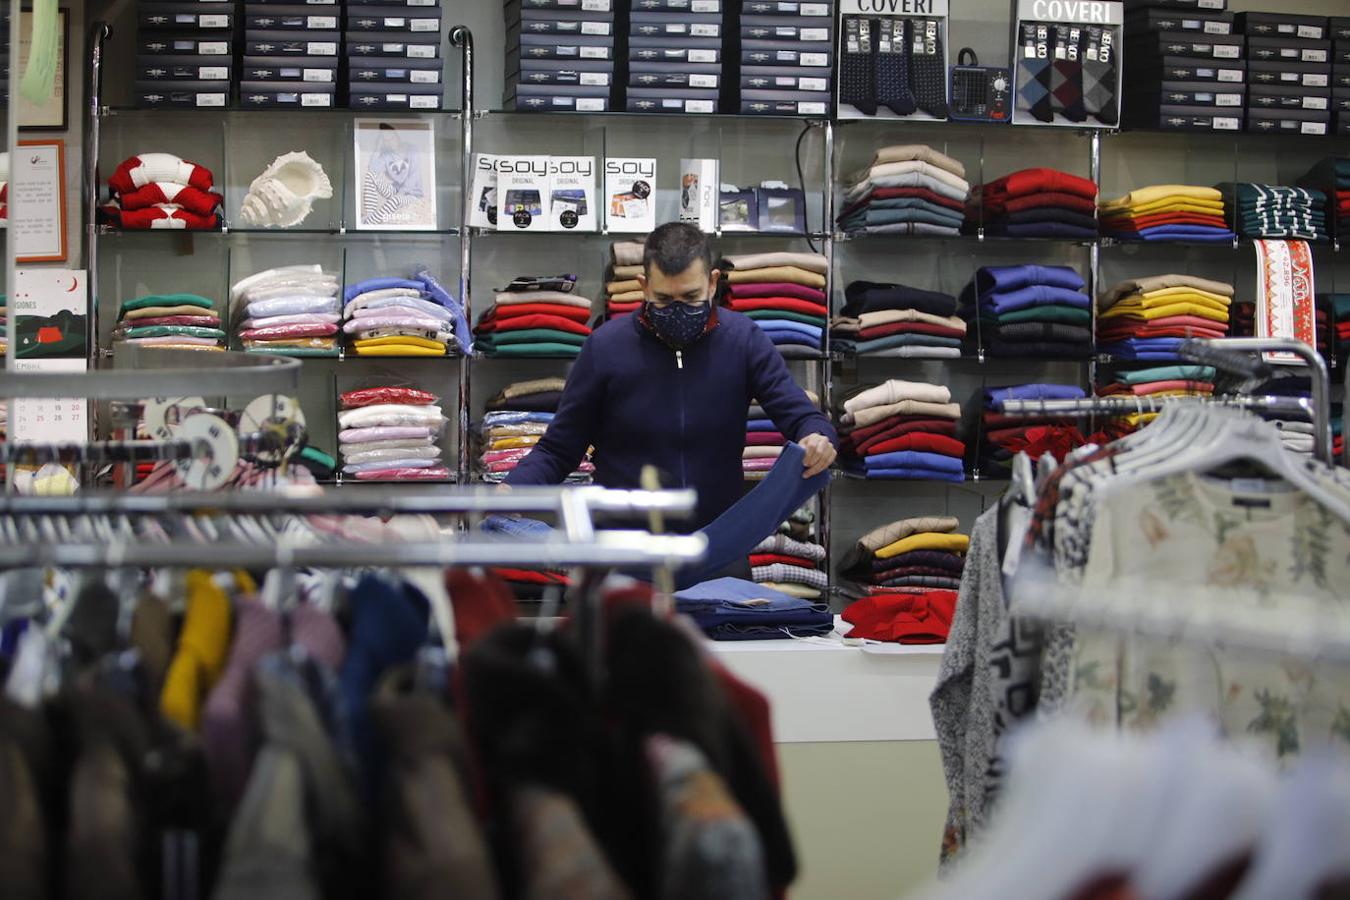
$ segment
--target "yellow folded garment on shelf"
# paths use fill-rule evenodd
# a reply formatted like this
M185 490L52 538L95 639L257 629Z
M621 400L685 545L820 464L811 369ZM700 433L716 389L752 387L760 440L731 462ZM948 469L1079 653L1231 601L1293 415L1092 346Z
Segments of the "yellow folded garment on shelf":
M774 283L781 282L792 283L822 290L826 284L825 276L796 266L786 265L744 270L734 269L727 273L728 280L732 284L759 283Z
M817 599L821 597L821 590L801 584L769 582L760 582L762 586L796 598L807 599ZM763 477L762 473L750 473L745 477L749 480L759 480ZM760 478L754 478L757 474Z
M1219 311L1225 312L1230 308L1231 298L1183 288L1175 288L1144 294L1134 294L1123 297L1111 304L1100 308L1103 314L1122 307L1141 309L1155 308L1183 303L1190 303Z
M1104 210L1144 206L1148 204L1180 198L1198 201L1223 204L1223 196L1221 192L1211 187L1171 184L1163 184L1144 187L1132 191L1121 197L1099 201L1099 207Z
M645 299L644 291L636 290L608 296L608 301L614 303L625 303L640 302Z
M281 339L246 341L249 346L266 349L284 348L289 349L335 349L337 345L336 337L323 337L321 338L303 338Z
M620 294L637 291L641 291L641 284L635 279L613 281L606 283L606 292L611 295Z
M389 347L408 348L418 348L429 352L417 355L445 355L447 348L445 343L430 339L404 335L390 335L381 337L356 340L353 345L359 353L366 351Z
M411 344L388 344L373 346L368 346L358 341L354 346L354 352L359 356L386 357L403 357L407 356L435 358L446 356L444 344L437 349Z
M917 550L930 550L965 553L969 546L969 535L954 533L923 532L902 538L875 551L876 558L884 559Z
M532 447L540 440L540 436L518 436L514 437L508 437L490 441L488 447L491 450L517 449L522 448Z
M486 435L488 439L493 440L500 438L528 436L542 436L549 426L545 423L527 423L493 426L487 430Z
M1187 202L1174 202L1120 212L1100 210L1099 215L1102 222L1110 224L1136 220L1140 218L1176 214L1215 217L1226 220L1226 210L1221 206L1210 206Z
M1210 305L1192 302L1167 304L1162 306L1146 307L1125 303L1118 304L1100 315L1101 320L1121 318L1140 319L1147 321L1175 316L1193 316L1223 323L1229 322L1229 312L1225 309L1216 309Z

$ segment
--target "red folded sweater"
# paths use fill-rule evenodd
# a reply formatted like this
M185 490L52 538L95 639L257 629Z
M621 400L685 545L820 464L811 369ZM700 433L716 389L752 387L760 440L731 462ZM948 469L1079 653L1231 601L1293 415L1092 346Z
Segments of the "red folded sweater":
M779 564L802 567L809 569L818 569L818 564L814 561L801 557L791 555L771 553L751 554L749 560L751 566L765 566L775 564Z
M894 416L852 432L841 439L845 449L852 449L858 453L863 453L875 444L888 439L915 432L923 432L954 437L956 433L956 422L950 419L932 418L920 416Z
M485 314L485 318L504 319L521 316L546 315L570 319L581 322L587 321L591 314L589 308L572 306L564 304L542 303L525 303L521 304L496 304Z
M171 163L176 161L172 177L166 178L163 171L157 172L155 176L146 177L147 168L140 156L132 156L119 164L108 180L110 188L120 194L128 194L149 183L169 181L197 188L207 192L213 187L213 176L210 170L189 160L173 157L168 154L156 154L162 162L165 156Z
M202 215L209 215L225 201L221 194L191 186L160 182L155 182L131 191L120 193L118 198L122 208L126 210L144 209L161 204L176 204L189 211Z
M775 297L787 297L818 304L825 304L827 299L824 291L803 285L784 283L765 282L730 285L730 295L733 299Z
M736 312L746 312L754 310L782 310L800 313L806 315L827 317L829 313L828 308L823 304L812 303L791 297L755 297L745 298L733 297L730 307Z
M942 337L963 338L966 334L965 330L949 326L942 326L924 322L895 322L863 329L857 333L858 340L866 341L897 334L923 334Z
M486 316L480 320L474 331L478 334L530 329L554 329L588 337L592 330L585 323L554 315L537 314L510 317L503 319L490 318Z
M1092 180L1049 168L1029 168L1008 175L983 185L978 192L985 206L989 206L991 202L1004 203L1014 198L1048 192L1065 193L1094 200L1097 195L1097 186Z
M842 618L853 626L848 636L852 637L909 644L929 644L946 642L959 595L954 590L911 590L875 588L865 597L844 608Z
M871 446L864 452L865 456L901 451L918 451L934 453L957 458L964 457L966 448L964 442L944 435L917 431L911 433L881 441Z
M183 209L167 209L160 207L153 207L135 210L124 210L114 206L104 206L103 211L113 225L129 230L167 229L190 230L212 230L219 227L220 220L217 214L202 215Z

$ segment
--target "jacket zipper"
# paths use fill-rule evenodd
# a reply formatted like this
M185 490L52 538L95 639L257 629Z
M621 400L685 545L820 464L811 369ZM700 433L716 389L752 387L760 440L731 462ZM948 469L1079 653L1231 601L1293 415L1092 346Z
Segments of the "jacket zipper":
M683 370L682 350L676 350L675 355L677 366L677 380L679 387L680 455L680 466L681 482L680 487L684 488L688 486L686 457L685 453L686 429L685 395L682 375L678 374Z

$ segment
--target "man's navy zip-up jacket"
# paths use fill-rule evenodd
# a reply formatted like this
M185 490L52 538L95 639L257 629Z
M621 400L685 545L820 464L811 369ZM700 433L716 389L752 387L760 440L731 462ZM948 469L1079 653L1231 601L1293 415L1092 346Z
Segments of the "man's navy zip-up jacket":
M718 326L678 355L640 325L636 313L606 322L587 339L569 374L556 415L544 436L505 480L512 485L558 484L580 463L588 446L594 446L595 483L612 488L638 488L641 466L652 463L663 473L663 485L697 489L698 507L694 521L671 525L692 530L705 526L738 500L743 492L742 454L748 405L757 400L787 439L796 440L820 432L838 446L834 427L794 381L779 351L754 321L725 307L718 309Z

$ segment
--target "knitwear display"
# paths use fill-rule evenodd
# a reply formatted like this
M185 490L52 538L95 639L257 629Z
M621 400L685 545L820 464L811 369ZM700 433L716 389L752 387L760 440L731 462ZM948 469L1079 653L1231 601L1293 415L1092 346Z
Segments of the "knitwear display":
M128 230L172 229L183 230L215 230L222 224L219 210L224 198L213 190L214 176L210 170L198 164L167 153L153 152L132 156L118 165L108 180L109 198L99 209L100 218L109 225Z

